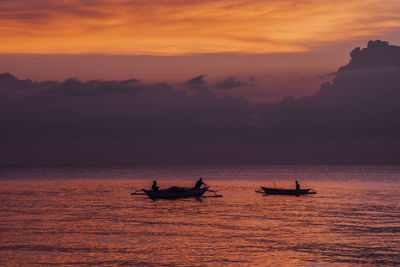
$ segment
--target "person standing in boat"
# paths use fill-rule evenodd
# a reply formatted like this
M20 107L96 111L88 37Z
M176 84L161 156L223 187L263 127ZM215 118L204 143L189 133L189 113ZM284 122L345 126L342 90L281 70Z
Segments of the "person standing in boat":
M202 185L207 186L202 180L201 176L198 181L196 183L194 187L194 189L199 190Z
M296 185L296 191L300 191L300 186L297 180L295 181Z
M159 186L158 188L157 183L155 179L153 182L153 184L151 188L153 191L157 192L159 190Z

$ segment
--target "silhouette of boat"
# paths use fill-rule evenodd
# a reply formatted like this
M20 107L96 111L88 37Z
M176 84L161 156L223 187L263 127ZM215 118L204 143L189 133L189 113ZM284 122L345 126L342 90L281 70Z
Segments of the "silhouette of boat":
M196 189L187 187L179 187L173 186L167 189L162 189L157 191L142 189L143 192L150 198L154 200L157 199L171 199L188 198L192 197L195 198L199 198L207 191L209 187L208 186L200 189Z
M262 190L267 194L274 195L296 195L296 196L308 194L316 194L316 192L314 190L310 189L298 189L300 190L293 189L289 189L273 188L265 187L261 186Z

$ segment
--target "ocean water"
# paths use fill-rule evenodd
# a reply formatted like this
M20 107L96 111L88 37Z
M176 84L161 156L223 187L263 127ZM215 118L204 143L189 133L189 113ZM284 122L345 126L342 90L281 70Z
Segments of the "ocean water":
M122 265L139 266L347 266L400 265L400 166L210 166L176 167L54 168L46 167L28 168L6 167L0 168L0 265L21 266ZM145 196L130 196L133 190L149 187L156 178L161 188L173 185L192 186L200 175L215 190L222 194L222 198L167 200L153 201ZM298 180L303 187L313 188L318 194L302 196L268 196L254 192L261 186L294 187L294 180Z

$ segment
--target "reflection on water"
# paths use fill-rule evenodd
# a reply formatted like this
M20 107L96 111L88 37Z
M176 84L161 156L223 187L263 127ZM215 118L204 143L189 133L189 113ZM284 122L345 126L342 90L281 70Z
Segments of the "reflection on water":
M181 169L167 168L133 170L129 169L2 169L0 176L0 263L12 265L44 264L49 265L142 265L146 266L179 265L191 266L195 265L334 265L375 264L400 265L400 168L382 167L201 167ZM144 196L129 196L133 188L150 187L153 177L160 177L160 187L166 187L173 184L190 186L198 172L212 188L223 194L224 198L208 198L198 201L193 199L152 201ZM294 186L294 177L304 184L313 187L319 194L298 197L290 196L265 196L254 192L259 185ZM39 180L41 172L47 180ZM174 181L183 177L191 179ZM23 178L14 182L9 179ZM29 181L30 174L35 181Z

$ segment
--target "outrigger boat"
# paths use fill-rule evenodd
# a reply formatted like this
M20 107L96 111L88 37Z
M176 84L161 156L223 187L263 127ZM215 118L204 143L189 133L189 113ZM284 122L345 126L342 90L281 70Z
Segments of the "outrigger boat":
M207 197L222 197L222 195L217 195L215 190L209 190L209 186L202 188L198 189L186 187L182 187L172 186L172 187L165 189L155 190L157 191L151 190L141 189L131 193L131 195L146 195L150 198L154 200L159 199L170 199L191 198L196 198L205 197L207 196L203 196L207 191L215 194ZM139 192L142 191L143 193Z
M289 189L273 188L265 187L261 186L261 187L263 191L256 191L256 192L269 194L272 195L294 195L296 196L308 194L316 194L316 192L312 189Z

